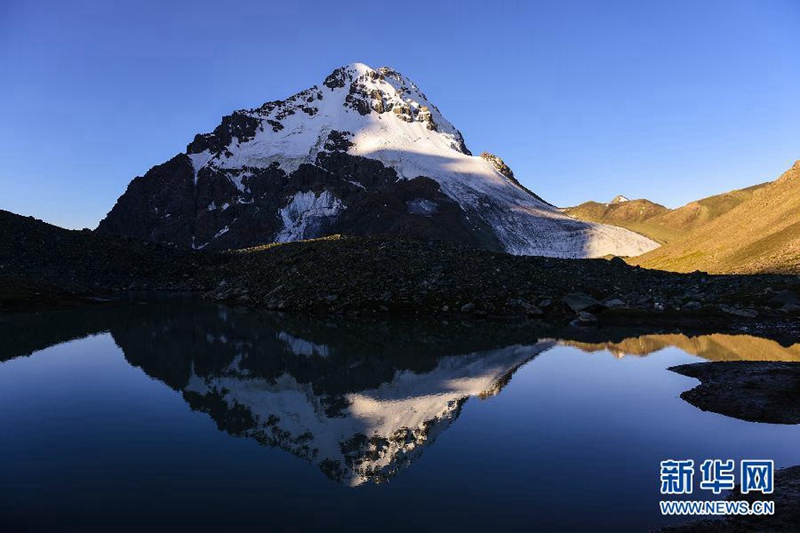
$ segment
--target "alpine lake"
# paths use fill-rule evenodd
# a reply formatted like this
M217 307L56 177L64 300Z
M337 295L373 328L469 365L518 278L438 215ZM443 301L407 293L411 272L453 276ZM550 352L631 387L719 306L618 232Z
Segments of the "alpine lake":
M800 345L745 334L609 331L554 335L526 321L377 320L288 316L198 301L195 297L147 297L110 305L3 316L0 320L0 514L6 531L129 530L435 530L648 531L692 519L661 516L659 466L666 459L773 459L777 468L800 464L800 426L745 421L698 408L679 397L700 383L668 368L695 362L747 360L800 361ZM726 495L695 491L696 498L721 499Z

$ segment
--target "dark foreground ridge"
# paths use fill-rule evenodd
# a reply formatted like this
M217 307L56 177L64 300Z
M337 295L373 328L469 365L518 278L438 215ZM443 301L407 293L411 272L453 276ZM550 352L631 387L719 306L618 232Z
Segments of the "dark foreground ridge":
M287 312L344 315L357 315L527 318L561 326L571 323L580 326L648 326L745 330L751 333L796 336L800 311L800 279L796 276L714 276L703 273L679 274L628 266L622 259L572 260L510 255L441 242L385 237L360 238L335 236L316 240L271 245L230 252L204 252L84 231L65 230L31 218L0 212L0 309L13 310L34 304L63 303L66 294L74 299L106 297L119 291L145 289L201 292L206 299Z
M618 323L684 319L715 322L745 321L765 317L784 318L798 310L779 302L793 300L800 285L795 276L711 276L701 273L685 275L631 267L620 260L577 260L516 256L441 243L391 238L358 239L337 237L256 248L229 253L228 260L215 274L220 282L206 295L212 299L256 305L277 310L327 313L462 314L474 316L525 316L560 322L576 319L581 323Z
M699 379L702 383L696 387L681 394L681 398L702 410L714 412L746 421L779 424L800 424L800 363L774 362L729 362L699 363L676 366L669 369L680 374Z

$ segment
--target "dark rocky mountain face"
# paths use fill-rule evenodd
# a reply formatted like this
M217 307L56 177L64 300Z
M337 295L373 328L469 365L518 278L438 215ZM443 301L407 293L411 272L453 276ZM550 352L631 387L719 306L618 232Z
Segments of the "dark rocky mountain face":
M400 179L395 170L377 161L339 151L331 143L325 146L330 149L319 153L314 164L301 164L295 172L285 173L276 162L264 169L254 169L242 181L247 188L244 194L231 183L227 173L208 167L202 169L195 184L192 163L187 155L181 154L132 181L127 190L98 228L100 232L120 234L144 240L168 242L212 250L239 248L285 240L280 233L287 226L281 212L296 195L313 194L312 202L323 198L322 206L314 206L318 212L289 212L303 227L296 237L302 239L334 234L363 236L382 235L414 236L503 251L502 245L488 226L479 220L471 220L455 201L444 194L436 180L422 176L408 180ZM332 198L339 199L346 208L335 218L326 212L336 210ZM328 140L335 139L338 132L332 132Z
M96 230L101 233L123 235L149 241L168 242L198 249L223 250L337 234L364 236L388 235L411 236L521 254L582 257L608 254L632 255L654 248L652 241L622 229L581 222L565 216L522 186L502 159L487 153L472 157L461 135L411 81L388 67L375 70L356 64L335 70L323 83L282 101L268 102L256 109L237 111L226 117L212 133L197 135L184 153L134 179Z
M190 159L184 154L179 154L166 163L154 167L143 176L135 178L129 185L125 193L105 219L99 224L98 231L105 233L124 235L143 240L170 242L183 245L191 245L195 230L193 221L196 215L194 172Z

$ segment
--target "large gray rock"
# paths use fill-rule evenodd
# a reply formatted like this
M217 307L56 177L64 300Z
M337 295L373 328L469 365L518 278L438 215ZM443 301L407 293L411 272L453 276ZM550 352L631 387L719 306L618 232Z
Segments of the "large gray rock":
M585 311L592 313L595 313L603 310L606 306L602 303L588 295L581 292L573 292L564 296L563 301L573 312L578 313Z

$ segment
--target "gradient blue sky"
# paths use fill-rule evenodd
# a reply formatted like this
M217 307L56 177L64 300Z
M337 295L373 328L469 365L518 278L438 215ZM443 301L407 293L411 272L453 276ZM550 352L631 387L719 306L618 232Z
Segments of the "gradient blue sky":
M573 205L589 199L607 200L620 193L633 198L646 197L672 207L712 194L773 179L800 157L800 1L724 1L382 2L377 0L329 2L131 2L3 0L0 13L0 207L71 228L95 227L132 179L183 150L196 133L213 130L223 114L286 96L320 82L335 67L358 60L374 67L389 65L409 76L463 133L472 151L488 150L502 156L525 185L558 206Z

